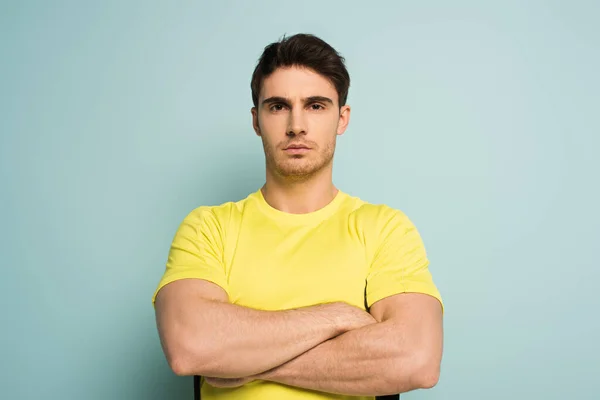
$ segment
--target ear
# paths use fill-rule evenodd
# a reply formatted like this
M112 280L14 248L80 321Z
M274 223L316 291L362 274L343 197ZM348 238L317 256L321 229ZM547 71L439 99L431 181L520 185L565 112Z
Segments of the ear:
M342 135L345 131L350 121L351 108L347 105L340 107L340 114L338 122L337 133L337 135Z
M258 115L258 111L256 107L252 107L251 111L252 117L253 128L257 136L261 136L261 132L259 122Z

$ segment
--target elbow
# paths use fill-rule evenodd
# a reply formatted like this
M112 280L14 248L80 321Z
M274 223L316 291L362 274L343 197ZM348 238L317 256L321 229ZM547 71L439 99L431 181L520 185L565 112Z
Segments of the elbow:
M208 372L210 359L206 353L197 348L191 346L187 346L182 342L166 347L165 352L168 364L175 375L180 376L204 375Z
M398 360L397 368L389 368L390 372L395 371L394 377L388 377L387 382L391 383L391 388L390 392L394 393L402 393L419 389L430 389L434 387L438 384L440 376L440 363L433 360L433 357L419 357L415 355L412 358L413 362L407 362L407 360Z
M198 368L197 358L190 354L182 351L176 351L174 350L167 353L167 361L169 366L175 375L180 376L184 376L201 375L201 374Z
M173 356L168 358L168 362L169 366L175 375L180 376L190 376L194 374L190 365L184 357L177 356Z
M173 373L179 376L194 376L192 375L210 376L214 375L214 368L211 367L211 363L207 361L206 357L188 354L178 354L168 358L168 363Z
M422 371L415 375L415 384L417 388L424 389L430 389L436 386L439 381L439 369L431 368L427 370Z
M412 376L414 384L417 389L430 389L436 386L439 381L440 375L440 360L433 355L427 354L420 357L416 357L417 361Z

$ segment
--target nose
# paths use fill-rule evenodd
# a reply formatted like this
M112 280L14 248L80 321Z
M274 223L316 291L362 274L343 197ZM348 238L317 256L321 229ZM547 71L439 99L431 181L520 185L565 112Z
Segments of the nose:
M288 136L305 135L306 133L306 122L304 113L301 107L295 107L289 114L287 133Z

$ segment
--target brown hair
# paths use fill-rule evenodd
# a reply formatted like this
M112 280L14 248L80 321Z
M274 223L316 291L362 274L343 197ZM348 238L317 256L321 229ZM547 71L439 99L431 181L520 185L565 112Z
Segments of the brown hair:
M350 77L345 65L345 59L331 46L321 39L311 34L297 34L286 38L285 35L280 41L272 43L266 46L253 73L251 82L252 100L255 108L258 104L258 98L263 81L278 68L296 66L308 68L329 79L336 89L338 96L338 102L340 107L346 104L350 82Z

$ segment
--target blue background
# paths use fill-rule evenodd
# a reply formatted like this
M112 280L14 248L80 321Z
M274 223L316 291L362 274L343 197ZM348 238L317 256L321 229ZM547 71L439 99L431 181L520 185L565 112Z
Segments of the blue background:
M264 183L264 162L261 144L251 128L250 76L263 47L285 34L308 32L321 36L345 55L352 79L349 101L353 109L349 130L338 142L334 181L342 189L365 200L401 208L418 226L430 254L432 272L446 302L445 349L441 380L435 389L407 394L405 399L598 399L593 383L600 372L598 269L600 182L600 112L600 3L593 1L557 1L351 2L213 1L144 2L6 1L0 4L0 251L2 307L0 397L4 399L192 399L192 378L175 377L163 360L150 299L162 273L170 241L180 221L194 207L243 198Z

